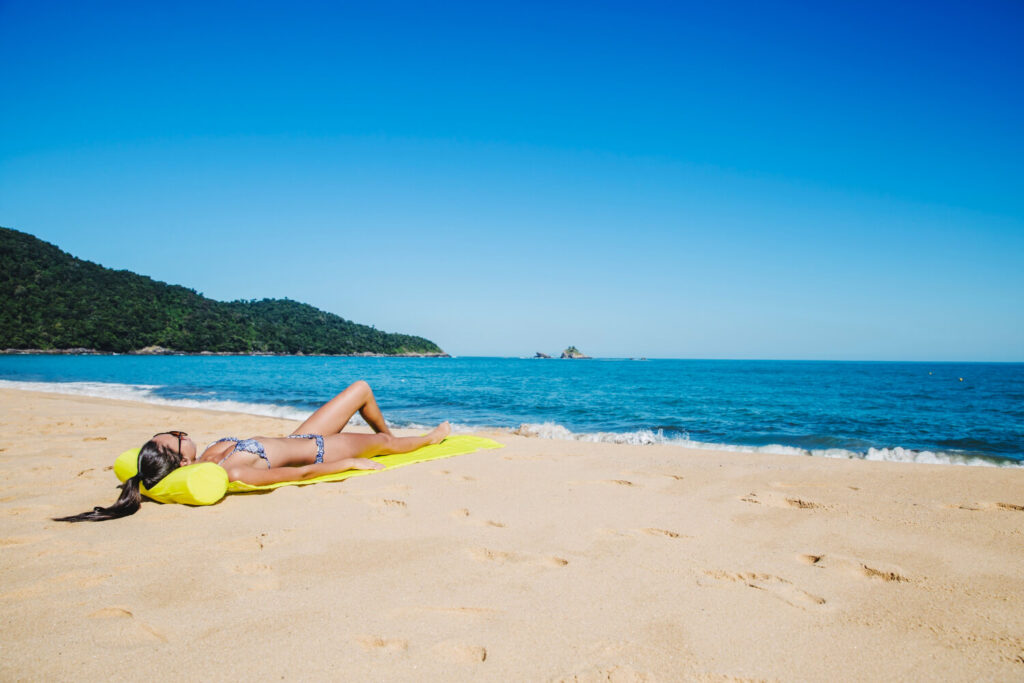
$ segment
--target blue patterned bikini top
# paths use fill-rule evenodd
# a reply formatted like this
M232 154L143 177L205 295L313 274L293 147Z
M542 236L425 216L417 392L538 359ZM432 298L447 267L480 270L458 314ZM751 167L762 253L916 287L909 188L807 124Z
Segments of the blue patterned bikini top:
M241 451L256 454L267 463L269 469L271 464L263 446L257 439L238 439L234 437L226 437L213 442L217 443L229 441L236 443L235 447L222 458L217 464L222 465L225 460L237 451Z

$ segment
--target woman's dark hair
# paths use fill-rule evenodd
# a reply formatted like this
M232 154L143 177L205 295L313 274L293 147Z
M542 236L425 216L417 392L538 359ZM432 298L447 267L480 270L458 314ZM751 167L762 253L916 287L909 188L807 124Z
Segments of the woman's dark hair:
M121 494L114 504L106 508L96 507L91 511L60 518L54 518L55 521L77 522L90 521L101 521L119 518L133 514L141 507L140 481L147 489L151 489L166 476L180 466L180 454L172 448L162 446L151 440L144 444L140 451L138 461L138 473L121 484Z

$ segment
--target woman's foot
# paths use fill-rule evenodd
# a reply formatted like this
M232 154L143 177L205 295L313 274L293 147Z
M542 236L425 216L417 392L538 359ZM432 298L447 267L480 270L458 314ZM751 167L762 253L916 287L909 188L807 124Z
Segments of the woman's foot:
M430 444L436 444L440 442L450 434L451 428L448 421L444 421L433 430L427 434Z

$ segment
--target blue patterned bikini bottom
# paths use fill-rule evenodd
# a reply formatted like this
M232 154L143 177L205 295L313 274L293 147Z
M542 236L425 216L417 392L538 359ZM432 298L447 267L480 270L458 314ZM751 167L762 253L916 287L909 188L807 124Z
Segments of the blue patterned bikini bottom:
M217 464L221 464L235 452L240 451L256 454L267 463L268 468L271 468L271 464L265 452L264 446L257 439L240 439L233 437L226 437L213 442L218 443L228 441L233 442L237 445ZM317 452L315 463L322 463L324 458L324 440L322 435L312 434L304 434L302 435L291 435L286 438L298 438L315 439L317 447Z

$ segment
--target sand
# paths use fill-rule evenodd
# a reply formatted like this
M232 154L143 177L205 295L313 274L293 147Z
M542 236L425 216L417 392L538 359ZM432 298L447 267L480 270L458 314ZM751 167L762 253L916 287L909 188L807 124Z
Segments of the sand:
M0 676L3 680L240 679L661 681L666 680L1024 680L1024 470L872 462L544 440L492 432L508 446L338 482L228 498L207 509L148 503L132 518L73 526L48 519L112 503L118 494L110 467L116 455L162 429L185 428L202 444L220 435L288 434L297 424L287 420L3 389L0 396L0 600Z

